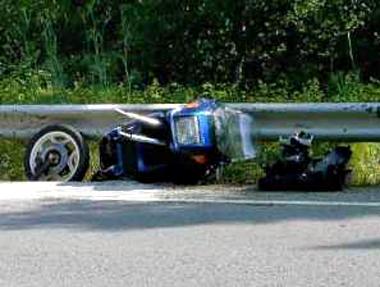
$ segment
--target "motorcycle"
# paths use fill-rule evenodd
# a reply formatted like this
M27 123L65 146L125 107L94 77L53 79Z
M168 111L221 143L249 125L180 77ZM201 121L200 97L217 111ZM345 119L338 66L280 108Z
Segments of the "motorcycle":
M95 181L131 178L143 182L171 181L178 183L195 183L215 175L218 168L233 161L254 158L256 151L253 139L254 121L251 116L238 110L231 109L214 100L202 99L165 112L157 112L146 115L142 115L128 112L115 108L115 112L126 116L126 121L117 126L102 138L99 145L100 168L91 178ZM89 166L89 149L82 135L72 127L65 125L52 125L44 128L33 137L28 144L24 163L27 178L31 180L52 181L80 181L84 179Z
M350 147L339 146L327 153L323 158L317 159L311 157L309 151L312 145L313 136L304 132L299 132L289 137L279 139L282 146L282 158L266 168L266 175L258 180L258 185L259 189L265 191L282 191L291 190L295 191L299 190L306 191L337 191L342 190L349 178L351 171L346 168L352 154Z

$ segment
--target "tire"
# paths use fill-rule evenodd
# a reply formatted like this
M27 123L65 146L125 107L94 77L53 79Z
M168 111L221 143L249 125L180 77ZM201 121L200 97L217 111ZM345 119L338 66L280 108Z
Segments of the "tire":
M32 138L27 145L27 147L24 159L24 165L26 177L30 180L37 181L61 181L65 182L70 181L82 181L89 167L89 149L81 134L72 127L65 125L51 125L44 128L32 137ZM59 162L54 165L48 165L47 171L37 178L35 172L38 168L37 162L46 162L51 153L56 153Z

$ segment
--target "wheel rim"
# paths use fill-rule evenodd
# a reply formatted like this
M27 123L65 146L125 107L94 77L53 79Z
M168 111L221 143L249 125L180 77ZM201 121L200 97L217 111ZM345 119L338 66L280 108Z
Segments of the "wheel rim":
M43 161L53 153L58 155L59 161L54 165L49 167L47 171L40 176L38 180L49 181L70 181L78 169L80 160L80 149L77 143L72 136L64 132L58 131L54 131L47 133L37 140L30 153L29 162L30 169L32 174L35 175L36 168L39 162Z

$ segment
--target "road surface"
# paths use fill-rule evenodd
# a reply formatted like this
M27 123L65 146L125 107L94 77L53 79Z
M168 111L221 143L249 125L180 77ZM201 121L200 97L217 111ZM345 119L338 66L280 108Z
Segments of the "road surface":
M175 189L171 186L149 186L121 183L75 185L24 183L2 183L0 189L0 286L206 286L379 286L380 278L380 188L353 190L343 193L261 193L253 191L251 187L232 188L219 186Z

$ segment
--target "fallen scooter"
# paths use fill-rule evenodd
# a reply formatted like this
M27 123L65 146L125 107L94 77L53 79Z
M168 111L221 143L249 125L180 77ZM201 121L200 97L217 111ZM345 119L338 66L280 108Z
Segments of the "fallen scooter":
M131 178L143 182L169 181L181 183L196 183L214 175L219 166L227 164L231 161L255 157L255 148L252 140L253 120L249 115L237 110L231 109L213 100L202 99L181 107L164 112L158 112L147 115L134 114L118 109L114 111L125 116L126 121L118 125L103 137L99 145L100 168L91 179L95 181ZM84 178L89 166L89 149L81 134L72 127L64 125L53 125L44 128L34 136L28 144L24 164L27 177L31 180L52 181L80 181Z

